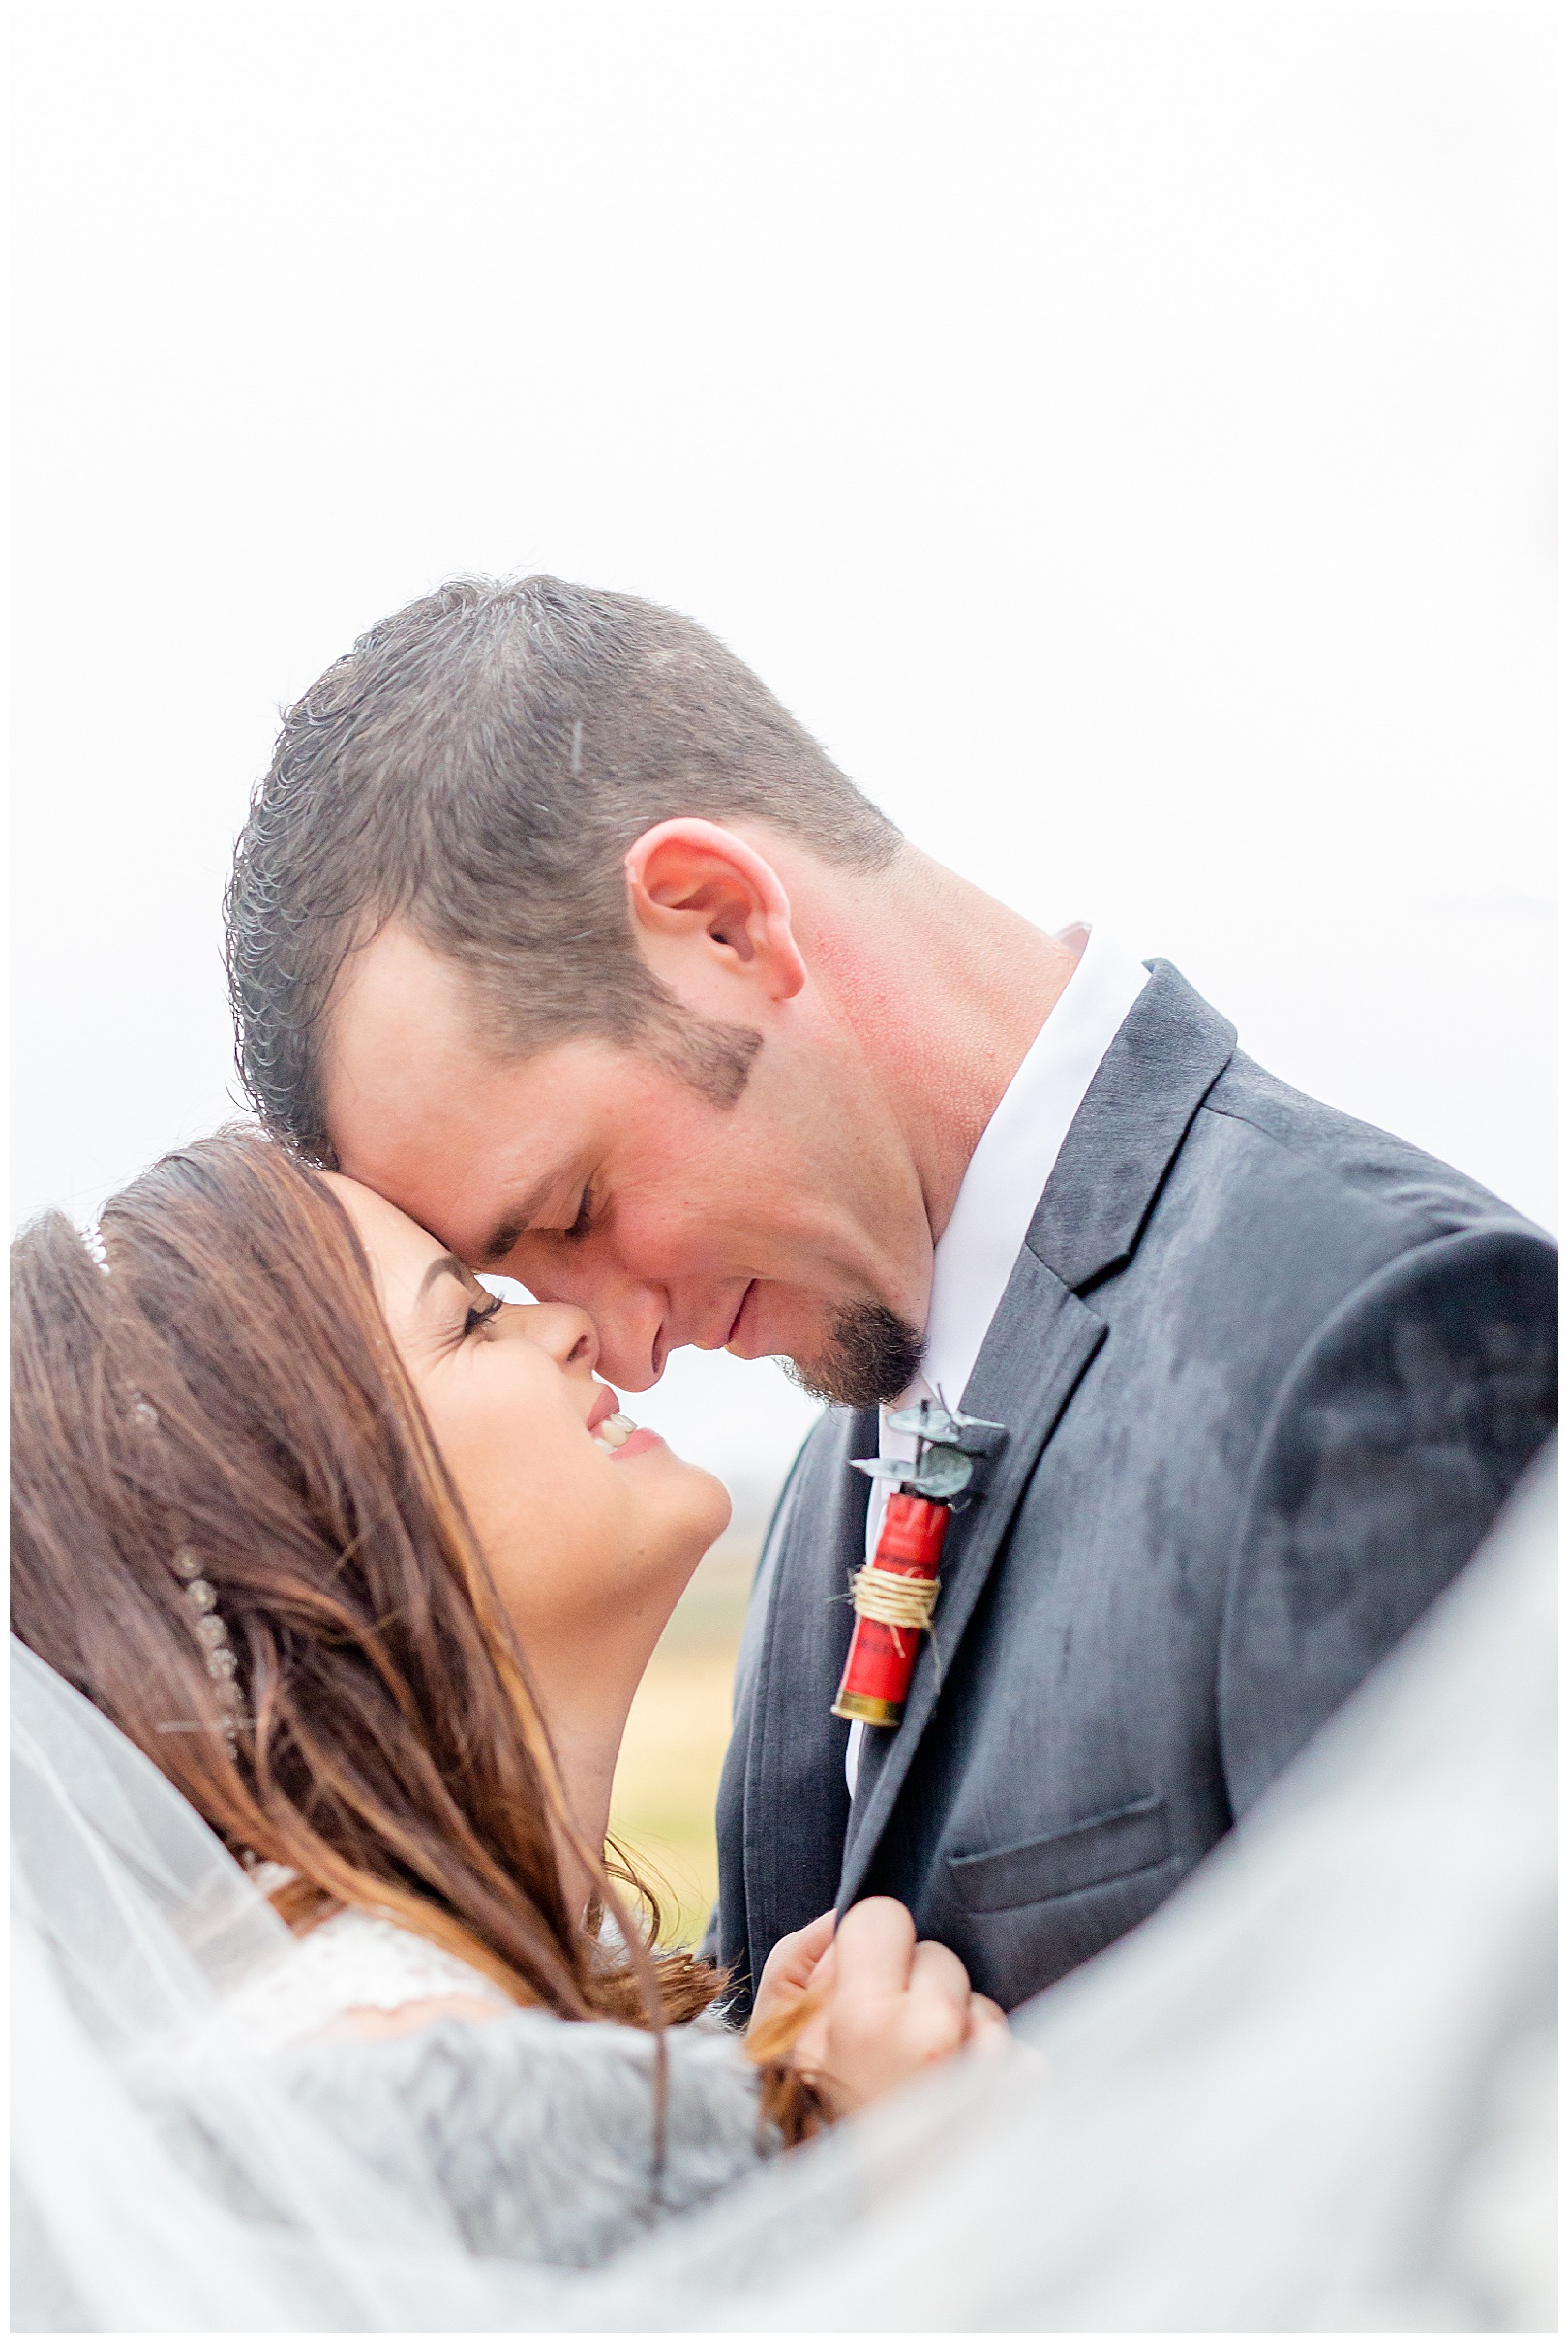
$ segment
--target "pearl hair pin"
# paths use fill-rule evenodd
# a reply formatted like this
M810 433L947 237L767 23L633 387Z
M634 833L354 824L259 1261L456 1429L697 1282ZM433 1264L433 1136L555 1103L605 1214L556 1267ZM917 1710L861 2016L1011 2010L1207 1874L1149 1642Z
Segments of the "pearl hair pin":
M226 1624L219 1609L217 1592L202 1572L200 1560L191 1548L183 1545L174 1552L173 1567L196 1617L196 1631L203 1647L207 1671L217 1690L223 1715L223 1731L230 1758L237 1756L237 1727L242 1719L237 1676L237 1661Z
M217 1691L222 1719L221 1727L230 1759L237 1758L237 1729L243 1719L238 1683L238 1663L226 1624L219 1609L217 1591L203 1574L199 1558L189 1546L179 1546L173 1556L173 1566L196 1618L196 1631L203 1648L206 1668ZM103 1274L111 1275L100 1226L96 1220L79 1232L88 1255ZM156 1409L137 1391L129 1393L128 1415L143 1430L157 1430L160 1421ZM189 1729L169 1724L160 1730Z

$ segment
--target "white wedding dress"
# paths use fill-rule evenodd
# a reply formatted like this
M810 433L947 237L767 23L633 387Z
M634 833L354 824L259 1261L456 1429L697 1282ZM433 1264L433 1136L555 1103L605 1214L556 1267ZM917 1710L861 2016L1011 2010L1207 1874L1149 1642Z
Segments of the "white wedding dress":
M387 1917L347 1909L323 1922L299 1941L290 1958L260 1972L226 1998L226 2015L238 2034L256 2050L268 2054L319 2034L357 2010L393 2013L417 2004L459 1997L490 2004L499 2016L514 2006L483 1974ZM260 1873L252 1875L264 1891L275 1883Z
M320 2038L342 2009L456 1989L454 1972L374 1921L335 1922L296 1946L255 1887L153 1768L29 1654L14 1660L14 2252L18 2331L1540 2331L1553 2327L1553 1582L1550 1482L1539 1473L1486 1551L1242 1826L1147 1925L1021 2014L1021 2051L993 2064L960 2061L799 2152L769 2154L737 2048L712 2028L674 2029L663 2163L652 2148L653 2052L646 2035L523 2012L382 2042Z

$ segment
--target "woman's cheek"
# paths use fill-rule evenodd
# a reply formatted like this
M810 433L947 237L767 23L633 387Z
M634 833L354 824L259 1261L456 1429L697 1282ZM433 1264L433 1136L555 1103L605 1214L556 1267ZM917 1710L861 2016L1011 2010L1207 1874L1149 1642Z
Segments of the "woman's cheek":
M558 1452L519 1475L505 1508L509 1540L520 1549L520 1560L547 1593L553 1606L568 1611L575 1602L590 1603L626 1538L623 1493L613 1481L604 1460L592 1450L578 1454Z

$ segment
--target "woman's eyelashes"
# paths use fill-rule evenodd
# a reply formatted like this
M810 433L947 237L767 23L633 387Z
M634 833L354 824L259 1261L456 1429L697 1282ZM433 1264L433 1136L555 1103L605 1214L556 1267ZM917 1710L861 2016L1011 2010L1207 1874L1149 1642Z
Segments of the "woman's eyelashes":
M467 1310L462 1328L462 1339L466 1339L478 1332L494 1319L503 1305L501 1296L490 1296L484 1301L471 1304Z

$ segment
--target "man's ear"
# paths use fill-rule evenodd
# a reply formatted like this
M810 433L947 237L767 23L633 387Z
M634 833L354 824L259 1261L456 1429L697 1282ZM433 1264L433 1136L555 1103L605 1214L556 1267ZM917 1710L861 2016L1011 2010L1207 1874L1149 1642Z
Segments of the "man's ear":
M789 901L773 867L731 831L706 819L683 817L657 824L637 838L624 857L629 907L642 955L650 969L697 1014L733 1022L759 994L772 1003L791 999L805 986L805 965L793 933Z

